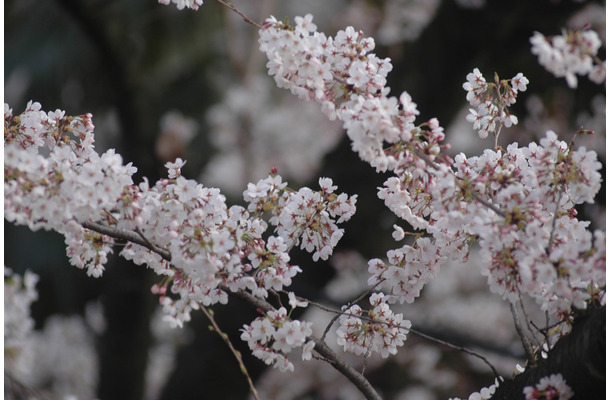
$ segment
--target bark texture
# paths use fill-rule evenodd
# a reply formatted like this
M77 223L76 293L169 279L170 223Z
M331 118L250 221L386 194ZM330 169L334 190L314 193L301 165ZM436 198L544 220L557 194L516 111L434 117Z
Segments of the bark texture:
M524 399L523 388L527 386L534 386L543 377L560 373L571 388L574 394L571 400L589 399L605 399L606 371L606 306L592 310L577 318L574 323L572 332L560 339L549 353L547 359L540 358L536 366L527 369L513 379L502 382L496 391L491 400L507 400Z

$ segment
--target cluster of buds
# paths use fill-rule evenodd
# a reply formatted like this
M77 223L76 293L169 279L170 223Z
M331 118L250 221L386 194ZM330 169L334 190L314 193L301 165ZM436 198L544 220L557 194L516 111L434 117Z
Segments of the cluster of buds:
M497 139L501 126L509 127L518 123L517 117L508 112L508 107L516 102L518 91L525 91L529 80L520 73L519 73L509 81L507 80L500 80L496 73L494 83L488 83L482 75L478 68L475 68L472 73L467 74L467 82L463 83L463 87L467 92L467 99L472 106L477 108L470 108L470 113L467 117L468 121L473 123L473 127L478 133L481 138L485 138L492 132L496 138L496 146L497 144ZM498 129L496 132L496 125Z

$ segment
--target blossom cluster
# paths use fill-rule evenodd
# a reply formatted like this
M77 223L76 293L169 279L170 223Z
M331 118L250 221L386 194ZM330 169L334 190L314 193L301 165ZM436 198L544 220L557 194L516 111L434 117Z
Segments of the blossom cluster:
M54 230L65 235L68 255L72 264L86 269L89 275L96 277L101 275L114 241L111 233L103 234L82 225L99 223L111 230L138 234L140 245L130 240L119 254L139 265L147 265L165 279L152 290L161 295L161 303L171 324L178 327L190 319L190 311L199 307L228 302L227 291L249 290L257 296L265 298L269 289L279 290L291 284L291 279L302 269L290 264L289 249L297 244L314 253L314 259L327 258L344 232L336 226L349 219L355 211L356 197L333 193L336 188L330 179L320 179L321 191L316 193L304 187L297 192L286 189L277 173L268 179L276 181L284 193L273 206L275 215L271 219L278 235L267 235L268 222L258 216L253 216L242 206L228 207L223 196L218 189L206 187L182 176L183 159L167 163L168 178L159 180L153 187L145 180L137 186L132 183L131 175L136 171L130 164L124 166L120 157L110 149L100 157L93 147L93 126L91 116L65 117L62 111L44 113L39 104L30 102L24 113L15 117L10 108L5 105L5 219L18 224L26 224L33 229L43 228ZM252 201L256 196L246 190L246 201Z
M482 75L478 68L475 68L472 73L467 74L467 81L463 84L463 88L467 91L467 99L472 106L477 108L470 108L470 113L467 117L468 121L473 123L473 127L478 133L481 138L486 138L490 132L497 136L501 126L509 127L518 123L517 117L508 112L508 107L516 102L518 91L525 91L529 80L520 73L519 73L509 81L505 80L500 81L496 74L495 83L488 83ZM498 125L498 131L495 130Z
M323 111L332 119L339 118L352 142L352 149L379 171L394 171L397 176L388 179L379 194L389 208L418 228L425 228L429 225L426 218L432 212L428 187L435 180L433 172L427 165L439 155L444 137L443 129L435 118L416 127L415 118L419 113L410 96L404 91L398 98L388 97L389 89L385 86L387 73L392 69L389 59L380 59L370 52L374 49L374 40L349 27L341 31L333 38L316 31L311 15L295 18L295 28L271 18L267 20L260 32L260 49L267 54L269 61L267 65L278 86L289 89L300 98L320 103ZM426 249L438 261L444 256L431 249ZM445 248L455 249L458 245ZM430 246L437 246L434 241Z
M71 264L81 268L87 267L87 274L97 277L101 275L113 240L109 237L85 230L79 223L87 220L93 215L98 215L100 210L111 210L126 186L132 184L131 176L136 170L131 164L123 165L121 156L110 150L101 155L93 150L93 126L90 114L68 118L62 110L45 113L38 102L29 102L24 112L18 116L14 116L11 109L5 104L4 117L5 124L4 163L5 219L13 223L26 225L33 230L42 229L55 230L65 235Z
M574 205L586 202L591 203L600 186L601 176L598 171L601 167L594 153L583 148L575 150L549 130L538 146L533 142L526 148L520 148L515 144L509 145L505 152L487 150L480 156L467 159L462 155L456 157L457 176L464 181L472 182L477 193L505 209L502 219L487 216L485 225L466 217L477 213L473 212L452 213L456 224L463 224L465 231L480 238L482 265L492 291L513 302L517 300L520 292L529 294L537 300L542 308L552 313L567 310L572 306L583 308L594 293L603 289L605 280L605 248L602 244L605 239L605 232L597 231L593 234L587 230L588 223L575 218Z
M302 188L297 192L286 189L286 185L278 175L272 175L267 178L260 180L255 184L249 183L247 189L244 193L244 199L249 203L248 211L260 214L269 210L272 214L269 222L276 227L276 231L282 241L281 245L290 248L298 246L313 254L313 260L327 260L335 246L343 235L345 230L338 228L337 224L347 221L354 215L356 208L357 195L349 196L345 193L337 194L333 192L337 189L330 178L319 178L320 191L314 191L308 188Z
M565 143L552 130L537 144L487 150L480 156L468 158L460 153L453 159L442 154L444 133L436 118L416 125L417 107L407 92L391 98L385 80L393 65L373 54L374 40L349 27L330 37L318 32L310 15L295 18L295 27L269 17L260 30L260 48L270 60L267 65L277 84L303 99L319 102L328 118L341 120L355 152L378 171L391 174L377 194L387 207L418 231L411 243L387 252L387 261L373 259L368 262L369 284L390 294L374 293L368 298L374 309L365 311L358 305L345 306L339 320L338 343L345 350L362 356L378 351L384 358L396 353L412 323L390 310L388 303L411 303L447 260L466 261L472 241L479 240L482 269L491 290L514 304L524 293L535 299L544 311L565 316L573 307L582 308L605 294L605 232L588 230L588 224L577 219L576 205L592 202L601 185L600 165L594 152ZM99 223L110 232L133 233L140 240L127 242L120 255L163 276L163 281L153 287L172 326L182 326L194 308L228 302L228 291L248 290L260 299L288 287L301 268L290 264L290 250L297 246L312 254L313 261L328 259L344 232L338 225L353 217L357 197L339 193L330 178L319 178L320 189L289 189L276 170L242 192L248 206L228 206L219 189L209 188L182 176L183 159L167 163L168 176L151 186L147 180L135 186L131 178L136 169L111 150L100 156L94 149L92 116L66 117L62 111L43 113L40 104L30 102L24 113L16 117L5 104L5 218L11 222L28 225L31 229L53 229L65 235L70 262L95 277L101 275L115 239L92 228ZM303 360L313 357L312 323L291 319L288 311L283 307L265 313L243 328L242 336L256 357L284 372L295 369L287 355L295 348L303 348ZM468 117L481 137L518 122L507 110L529 81L520 73L510 80L488 83L476 68L463 86L473 108ZM534 38L534 53L554 62L552 72L566 77L571 87L600 47L586 34L552 44L569 50L563 69L557 67L559 57ZM555 375L523 393L533 399L543 394L569 393ZM171 0L180 8L198 8L202 0ZM399 242L405 238L404 230L397 227L394 236ZM573 45L581 42L582 56L574 57ZM305 305L289 294L292 308ZM480 398L493 393L493 387L479 393ZM592 80L600 79L601 72L594 70Z
M387 97L386 76L392 67L389 59L381 59L371 53L375 44L373 38L366 38L352 27L338 32L333 39L317 31L311 15L295 18L295 28L279 22L272 17L265 22L260 32L260 49L267 54L269 74L273 76L279 87L289 89L301 99L313 100L321 104L323 112L331 119L339 118L352 141L352 148L364 160L381 171L393 170L412 161L408 157L397 159L397 148L386 149L386 144L390 145L405 141L419 150L433 156L439 153L438 143L445 137L436 121L430 121L428 130L412 125L418 112L408 93L401 94L400 98ZM424 137L426 141L412 140L415 135L417 139Z
M541 399L552 400L569 400L574 394L570 387L563 378L561 374L553 374L549 376L541 378L535 387L531 386L527 386L522 390L525 396L525 400L537 400Z
M411 245L406 245L399 249L387 251L387 263L377 258L370 260L368 270L371 275L368 282L371 286L383 283L389 289L389 302L412 303L418 297L424 285L437 275L439 263L444 261L440 255L440 251L428 237L420 237Z
M352 352L358 355L369 355L374 352L380 353L383 358L396 354L399 347L403 345L406 338L406 334L411 326L410 320L404 320L402 314L394 314L390 309L386 297L383 293L373 293L369 299L373 309L364 312L359 305L353 305L346 310L344 306L343 313L339 319L340 325L337 331L337 342L345 351Z
M506 149L487 150L480 157L467 158L461 153L452 160L442 155L443 130L435 119L419 125L414 124L418 111L407 92L398 99L387 96L389 89L384 86L391 64L370 53L374 46L374 41L349 27L332 38L318 33L310 15L296 18L294 27L269 18L260 31L260 48L267 54L269 71L280 87L288 88L299 97L321 103L323 111L331 118L342 120L355 152L379 171L393 171L378 194L388 208L415 228L423 230L412 244L387 253L389 265L378 259L370 260L371 284L382 284L390 289L389 302L412 302L425 283L435 276L437 269L448 259L466 261L471 241L479 238L483 259L482 268L492 291L515 303L521 293L528 293L538 301L543 309L552 312L568 311L572 305L582 308L605 288L603 232L589 233L586 228L587 224L576 219L575 205L592 201L601 185L600 165L594 153L583 148L574 149L551 132L539 143L523 147L513 144ZM496 104L494 111L499 123L510 126L517 120L505 108L515 102L517 91L525 91L528 81L521 73L510 80L488 84L476 68L464 86L471 104ZM488 130L495 119L487 123Z
M5 369L13 373L22 370L27 370L31 367L28 362L28 357L23 355L27 352L27 342L34 328L34 321L30 314L30 307L31 303L38 299L38 293L35 287L39 277L35 274L28 271L22 276L5 267L4 270L4 359Z
M597 33L593 30L564 30L561 35L557 35L549 38L537 31L530 39L532 46L531 52L538 57L538 62L556 77L565 77L569 87L575 89L578 83L577 75L586 76L594 83L600 84L605 81L606 67L605 62L596 57L602 43Z
M290 319L286 309L282 307L277 310L268 311L263 317L257 317L250 325L244 325L242 330L241 339L247 342L255 357L259 358L267 364L279 369L282 372L294 370L294 365L288 360L288 354L295 348L303 347L303 359L310 359L315 342L306 340L312 333L311 322L305 322Z

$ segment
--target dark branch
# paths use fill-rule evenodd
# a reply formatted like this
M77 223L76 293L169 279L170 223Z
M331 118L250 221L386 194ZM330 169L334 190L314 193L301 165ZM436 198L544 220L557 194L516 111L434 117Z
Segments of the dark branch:
M560 373L574 393L572 400L587 399L605 399L606 353L606 310L605 306L597 309L590 310L587 314L576 319L571 332L560 339L554 347L549 351L546 359L539 357L536 367L530 367L513 379L502 382L496 391L491 400L506 400L523 398L523 389L527 386L535 386L541 378Z
M367 379L360 373L347 363L337 357L337 356L323 340L319 339L314 339L316 343L314 349L321 356L338 371L350 380L364 395L368 400L380 400L382 399ZM258 309L262 310L266 312L275 310L270 304L245 291L240 291L236 292L231 292L232 296L239 298Z
M350 380L365 396L368 400L381 400L381 397L377 393L368 380L361 374L348 364L338 358L336 354L325 344L323 340L315 339L316 344L314 349L336 369ZM169 251L161 248L153 244L141 233L118 229L90 221L83 222L83 227L114 238L129 241L138 244L151 250L158 254L168 261L171 261L171 255ZM274 307L267 302L243 290L232 292L225 288L221 288L233 296L246 302L257 309L266 312L273 311Z
M118 239L120 239L135 243L144 247L158 254L167 261L171 261L171 253L166 249L161 248L153 244L144 237L136 232L128 231L115 228L94 222L90 221L87 221L81 224L84 228Z

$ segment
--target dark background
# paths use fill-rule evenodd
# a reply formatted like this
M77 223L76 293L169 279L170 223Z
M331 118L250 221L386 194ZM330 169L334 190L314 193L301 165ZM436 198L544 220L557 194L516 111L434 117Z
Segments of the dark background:
M215 85L210 71L222 71L228 79L240 80L240 70L230 67L224 50L229 44L223 34L227 10L210 0L198 11L178 11L173 5L163 6L152 0L112 1L84 0L5 1L5 100L18 115L30 99L40 102L46 111L61 109L71 116L90 112L94 115L98 152L113 147L139 170L136 183L145 175L152 183L166 172L154 149L161 114L175 108L203 123L194 144L186 152L185 175L195 178L212 154L202 117L206 108L219 101L223 93ZM459 8L454 1L443 1L437 15L416 42L375 49L379 57L391 56L394 67L388 80L394 96L408 90L421 111L419 122L435 116L446 127L465 103L465 93L461 88L467 73L477 66L490 80L495 70L504 79L521 72L531 81L527 92L538 93L549 104L559 96L567 102L572 113L565 116L570 127L579 111L589 111L591 97L605 90L580 77L578 90L568 90L564 80L555 78L540 66L530 52L529 38L534 30L549 35L559 34L568 17L588 2L536 1L489 1L486 7L476 10ZM62 237L53 233L31 231L5 223L5 265L19 272L29 269L40 275L39 299L31 308L39 329L50 314L83 314L85 302L101 299L107 321L107 332L97 339L101 368L98 394L101 399L141 399L143 391L143 377L150 338L148 324L157 299L149 291L156 279L151 272L113 256L102 278L94 279L68 264ZM196 312L189 328L196 332L191 343L178 353L177 367L164 392L163 399L244 399L249 390L226 346L215 333L209 331L204 316ZM346 226L340 248L357 248L367 259L385 254L394 218L377 198L376 189L385 179L351 153L347 139L326 158L321 176L330 176L345 193L358 193L358 213ZM219 325L234 337L234 342L247 357L246 345L238 339L238 329L257 314L235 299L216 313ZM309 258L296 254L293 260L306 271L295 285L296 292L313 297L332 275L331 267L312 264ZM262 371L262 362L245 357L254 379ZM517 116L525 115L525 101L519 101L513 110ZM387 376L370 377L380 385ZM563 139L571 137L572 132L558 132ZM385 394L392 395L394 386L388 384ZM111 115L110 122L97 118ZM489 377L483 377L479 382L489 382ZM601 194L598 202L606 204Z

